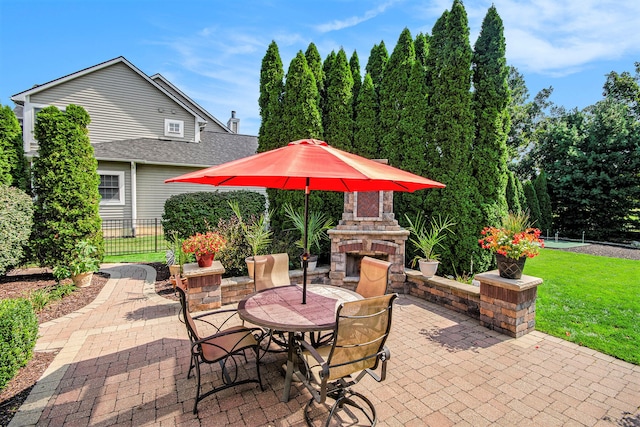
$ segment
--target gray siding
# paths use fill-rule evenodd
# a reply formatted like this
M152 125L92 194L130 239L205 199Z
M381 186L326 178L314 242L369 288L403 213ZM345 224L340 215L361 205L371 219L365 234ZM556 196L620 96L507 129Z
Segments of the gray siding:
M195 111L203 117L207 119L205 130L213 132L228 132L227 128L220 125L213 116L210 116L209 113L201 109L198 105L194 104L191 100L184 97L180 92L175 90L172 86L160 78L155 78L154 82L182 101L186 105L190 108Z
M164 138L164 119L180 120L184 121L184 138L171 138L183 141L195 141L195 117L123 63L117 63L111 66L104 68L55 86L45 91L34 94L30 100L32 104L53 105L63 107L69 104L82 105L91 117L89 137L92 143L139 138Z
M142 219L161 218L164 211L164 203L170 196L184 193L199 192L229 191L241 189L240 187L216 187L208 185L180 183L169 183L165 184L163 180L201 169L199 168L163 167L164 166L138 164L137 171L137 202L138 218Z
M99 207L99 214L103 220L115 219L132 218L131 187L130 163L110 162L98 162L98 169L100 172L117 171L123 171L125 180L125 205L105 205L101 204Z

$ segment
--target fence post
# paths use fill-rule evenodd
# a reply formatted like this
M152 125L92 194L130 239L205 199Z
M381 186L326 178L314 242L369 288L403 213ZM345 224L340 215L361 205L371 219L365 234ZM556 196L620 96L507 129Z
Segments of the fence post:
M158 252L158 218L154 218L154 225L155 229L154 234L155 247L155 251L153 252Z

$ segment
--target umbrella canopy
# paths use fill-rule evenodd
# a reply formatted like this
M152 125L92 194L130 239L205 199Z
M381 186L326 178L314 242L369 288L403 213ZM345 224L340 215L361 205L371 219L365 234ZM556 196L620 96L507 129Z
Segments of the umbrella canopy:
M350 153L329 146L326 142L312 139L305 139L291 142L286 146L165 180L165 183L182 182L205 184L216 186L248 186L272 188L288 190L305 190L305 235L308 212L308 193L312 190L351 192L358 191L393 191L410 192L427 188L445 188L444 184ZM306 302L307 263L308 247L303 257L303 303ZM307 241L306 234L303 241Z

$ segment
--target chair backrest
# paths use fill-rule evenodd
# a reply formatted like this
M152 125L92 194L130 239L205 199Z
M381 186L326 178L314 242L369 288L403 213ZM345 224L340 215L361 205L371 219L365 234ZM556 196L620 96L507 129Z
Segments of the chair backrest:
M278 253L266 255L267 261L265 268L263 277L256 279L255 283L256 291L258 291L279 286L286 286L290 285L289 272L289 257L287 253Z
M196 341L200 338L194 321L188 310L188 304L186 298L186 291L182 286L182 282L179 275L176 275L177 282L176 289L178 293L181 305L181 312L190 340L192 343Z
M331 351L327 361L329 366L329 375L328 380L334 380L367 369L376 369L379 359L380 352L382 352L391 327L393 301L398 297L396 293L354 301L342 303L338 309L335 336Z
M389 274L391 263L386 261L366 256L362 258L360 266L360 278L355 291L365 298L384 295L387 289Z

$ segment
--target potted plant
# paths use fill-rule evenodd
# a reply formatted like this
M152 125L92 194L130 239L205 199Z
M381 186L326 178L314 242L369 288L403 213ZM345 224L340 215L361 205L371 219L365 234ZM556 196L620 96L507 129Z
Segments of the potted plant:
M521 278L526 258L532 258L539 254L539 250L544 247L544 241L540 238L541 230L531 227L528 214L522 212L514 213L510 213L503 219L500 227L485 227L481 233L483 237L478 241L482 248L487 249L496 254L496 259L500 276L509 279L519 279Z
M87 240L81 240L77 242L75 247L71 254L70 260L67 265L59 265L53 268L53 276L59 281L70 277L75 285L79 287L84 287L89 286L94 272L98 271L100 264L100 260L98 256L98 249Z
M170 280L174 287L176 284L175 277L182 273L182 266L186 263L187 255L182 249L183 238L182 240L176 231L170 231L166 240L168 248L166 252L166 263L170 272ZM184 277L182 280L187 281Z
M241 214L237 201L229 201L229 205L236 216L243 231L243 233L252 251L252 256L246 259L248 274L251 278L259 278L263 275L265 266L267 261L267 257L259 257L264 249L266 249L271 242L272 230L269 229L268 224L271 214L269 211L259 216L255 221L249 222L245 222Z
M215 257L216 253L224 248L226 244L226 238L217 232L209 231L205 233L197 233L184 240L182 244L182 251L186 253L194 253L199 267L210 267Z
M421 273L426 277L431 277L435 275L439 264L439 255L434 251L437 246L442 246L442 242L446 237L445 232L454 232L450 229L456 224L447 217L445 219L432 217L431 221L428 226L426 220L423 216L418 214L413 222L406 214L405 217L409 224L409 231L415 236L409 239L420 253L413 258L412 265L414 267L417 260Z
M296 246L303 250L307 249L311 252L312 247L316 247L320 252L320 243L322 239L328 238L326 231L333 227L333 220L326 213L314 212L310 212L307 225L307 238L306 245L304 239L305 221L303 212L294 210L291 204L288 203L284 205L285 212L288 218L293 225L293 229L297 230L300 234L300 238L295 242ZM318 259L317 255L310 255L308 259L308 264L307 271L314 271Z

